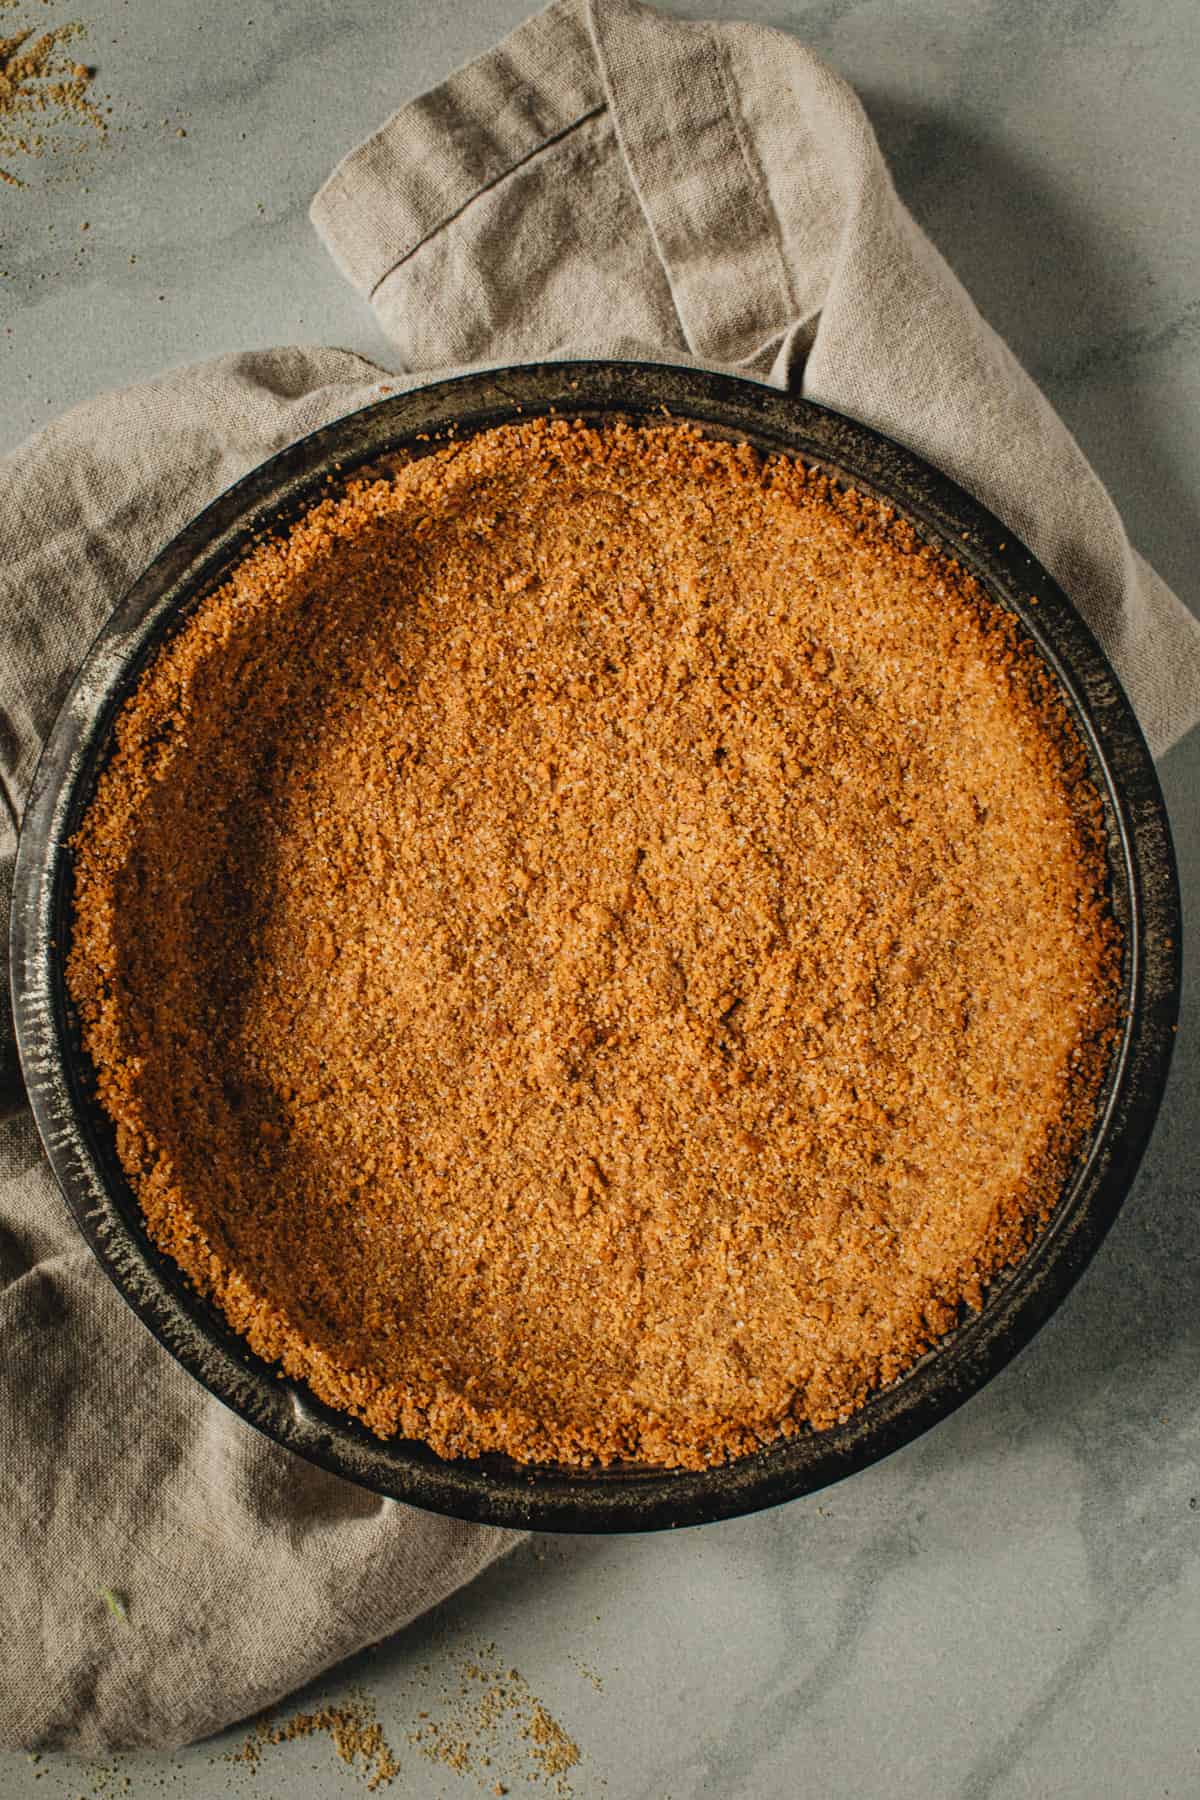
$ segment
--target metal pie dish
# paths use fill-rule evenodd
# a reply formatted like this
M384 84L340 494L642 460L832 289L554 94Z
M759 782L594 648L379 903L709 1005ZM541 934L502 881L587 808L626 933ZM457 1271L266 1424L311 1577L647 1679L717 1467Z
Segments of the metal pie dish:
M1063 1300L1118 1215L1149 1137L1167 1077L1180 994L1180 905L1169 823L1152 761L1129 703L1098 644L1054 582L1005 527L947 478L877 433L828 410L748 381L687 369L637 363L564 362L475 374L383 400L306 438L247 475L190 523L135 583L99 635L61 709L34 778L20 837L11 919L12 998L23 1081L46 1152L73 1215L100 1263L138 1317L196 1380L250 1424L306 1459L375 1491L446 1515L522 1528L600 1532L678 1527L748 1513L815 1490L873 1464L950 1414L1012 1359ZM1017 621L1053 675L1083 744L1104 813L1110 903L1123 937L1122 1017L1094 1124L1048 1221L1020 1262L993 1280L980 1313L969 1313L915 1365L838 1427L803 1431L735 1461L698 1471L620 1465L590 1469L523 1465L499 1454L445 1461L420 1441L381 1439L255 1354L150 1239L139 1204L122 1169L65 986L64 965L71 938L71 842L111 747L114 720L159 646L262 537L282 531L338 484L400 451L422 455L453 436L552 412L564 417L691 420L713 435L796 456L903 512L925 541L958 559Z

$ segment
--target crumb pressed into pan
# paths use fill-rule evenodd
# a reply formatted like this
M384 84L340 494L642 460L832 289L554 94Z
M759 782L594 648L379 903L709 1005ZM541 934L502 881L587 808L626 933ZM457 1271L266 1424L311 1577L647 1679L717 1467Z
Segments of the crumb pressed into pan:
M1120 942L1105 901L1100 805L1052 681L1007 614L888 508L790 460L707 439L694 428L535 422L500 428L353 484L248 556L163 648L120 715L113 752L77 836L70 988L120 1155L155 1238L255 1349L376 1430L422 1438L443 1454L701 1467L847 1416L939 1338L1037 1234L1094 1111L1115 1019Z

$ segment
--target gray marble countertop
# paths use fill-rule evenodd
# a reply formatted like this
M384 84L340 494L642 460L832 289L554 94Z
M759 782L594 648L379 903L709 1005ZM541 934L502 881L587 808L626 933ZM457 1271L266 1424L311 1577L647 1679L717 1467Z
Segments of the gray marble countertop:
M365 1690L403 1767L390 1792L422 1797L553 1791L509 1713L490 1732L478 1723L478 1676L513 1666L581 1751L558 1791L586 1800L882 1796L897 1800L1200 1796L1200 1146L1196 985L1191 981L1168 1100L1131 1201L1082 1283L1028 1351L957 1415L902 1453L835 1489L764 1515L674 1536L535 1540L438 1613L324 1681L304 1704ZM1195 96L1200 16L1194 0L738 0L691 7L791 28L859 85L908 202L992 320L1041 382L1114 492L1137 544L1193 607L1200 607L1200 141ZM292 341L338 343L389 364L388 345L310 233L306 203L337 158L400 103L503 35L526 12L525 0L463 0L454 9L401 0L79 0L89 32L77 45L114 107L105 150L38 164L28 189L0 189L0 450L93 391L224 350ZM350 1792L364 1782L320 1735L266 1750L260 1766L227 1760L245 1733L171 1756L0 1758L3 1800L82 1795L311 1796ZM1192 932L1200 899L1200 732L1163 763ZM10 0L0 30L72 16L57 0Z

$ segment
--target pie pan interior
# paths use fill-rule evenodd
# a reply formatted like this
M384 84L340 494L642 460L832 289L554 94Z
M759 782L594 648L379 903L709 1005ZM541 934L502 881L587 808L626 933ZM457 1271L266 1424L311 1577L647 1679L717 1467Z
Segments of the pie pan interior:
M1179 900L1169 828L1152 762L1130 707L1098 644L1048 575L1002 525L942 475L865 426L753 382L665 365L572 362L485 372L390 398L321 430L257 468L199 515L160 555L125 597L93 646L47 741L23 822L14 889L11 958L15 1020L25 1085L45 1148L68 1203L94 1252L135 1313L197 1380L250 1423L299 1454L369 1488L450 1516L528 1528L589 1531L644 1530L708 1521L760 1509L854 1473L911 1440L967 1399L1019 1351L1070 1290L1120 1209L1148 1139L1165 1082L1180 998ZM499 1456L444 1461L420 1442L379 1439L256 1356L151 1241L119 1162L67 996L62 968L70 940L70 843L107 755L114 719L159 645L258 539L291 523L333 486L401 451L423 454L445 438L552 411L562 416L690 419L714 435L745 440L764 453L788 452L898 507L928 542L958 558L1017 620L1053 675L1084 746L1104 811L1110 902L1124 939L1122 1027L1112 1052L1098 1117L1048 1222L1024 1258L990 1285L984 1305L843 1425L782 1440L751 1456L696 1472L623 1465L592 1469L526 1466Z

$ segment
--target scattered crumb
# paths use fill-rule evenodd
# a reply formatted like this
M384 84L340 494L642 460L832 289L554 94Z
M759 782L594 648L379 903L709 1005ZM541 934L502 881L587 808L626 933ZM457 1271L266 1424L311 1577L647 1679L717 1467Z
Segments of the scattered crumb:
M570 1800L572 1790L565 1777L581 1762L581 1750L541 1700L532 1694L519 1670L496 1663L493 1645L459 1666L463 1681L442 1715L431 1719L426 1711L417 1716L425 1722L408 1735L410 1744L423 1756L460 1774L491 1778L494 1766L499 1765L491 1791L500 1796L510 1791L510 1783L521 1780L547 1786L562 1800Z
M328 1736L340 1761L362 1773L369 1792L388 1786L401 1770L377 1719L374 1702L363 1692L351 1697L310 1712L299 1712L280 1722L273 1722L270 1716L256 1723L238 1749L228 1753L227 1760L256 1771L266 1748L321 1735Z
M533 1755L548 1777L560 1777L580 1761L580 1749L541 1703L534 1701L530 1723L523 1731L534 1743Z
M85 34L86 26L74 21L35 31L31 25L0 38L0 183L18 189L27 184L19 170L25 160L76 156L107 136L106 118L89 93L94 72L86 64L64 54L65 47Z

